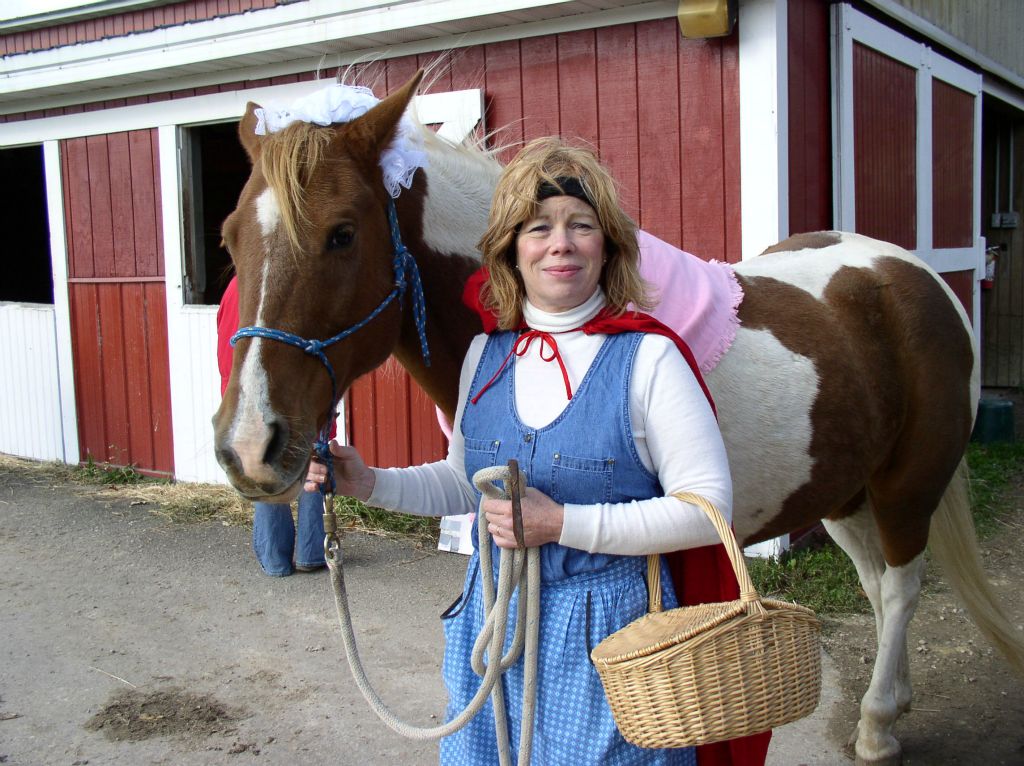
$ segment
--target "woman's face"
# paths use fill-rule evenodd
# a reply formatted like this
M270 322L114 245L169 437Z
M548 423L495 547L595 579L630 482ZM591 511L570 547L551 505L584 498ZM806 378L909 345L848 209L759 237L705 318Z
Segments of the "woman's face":
M548 197L540 203L535 217L523 223L516 241L517 265L525 285L527 298L536 308L553 313L564 312L583 303L593 295L599 283L604 259L604 236L599 224L596 212L586 202L571 196Z

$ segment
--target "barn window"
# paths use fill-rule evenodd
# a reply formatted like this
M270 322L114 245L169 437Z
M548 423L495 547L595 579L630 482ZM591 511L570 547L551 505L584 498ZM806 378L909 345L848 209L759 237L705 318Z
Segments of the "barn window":
M233 210L250 171L250 164L237 137L237 122L190 127L183 131L183 207L185 218L184 302L188 304L217 305L232 274L230 258L221 245L221 224Z
M0 301L53 304L54 297L44 174L43 151L41 145L0 150L0 179L17 179L17 183L5 183L0 194L0 228L4 233L4 277L0 282Z

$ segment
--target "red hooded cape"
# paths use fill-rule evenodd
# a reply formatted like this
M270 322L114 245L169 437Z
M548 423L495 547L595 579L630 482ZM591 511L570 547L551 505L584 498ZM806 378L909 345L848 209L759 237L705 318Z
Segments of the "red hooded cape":
M685 606L714 602L732 601L739 598L739 587L725 548L721 544L665 554L679 603ZM613 334L623 332L642 332L663 335L673 341L687 362L714 412L715 406L692 353L684 341L671 329L653 317L639 312L629 312L617 317L604 309L593 319L583 325L582 330L587 334ZM697 750L698 766L764 766L772 732L769 731L732 740L699 746ZM489 334L498 329L496 317L480 302L481 290L488 278L487 270L483 267L471 276L464 287L463 302L480 316L485 332Z

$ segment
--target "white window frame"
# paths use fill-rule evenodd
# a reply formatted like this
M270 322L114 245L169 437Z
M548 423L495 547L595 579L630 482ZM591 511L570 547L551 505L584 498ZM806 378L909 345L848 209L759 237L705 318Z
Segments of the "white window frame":
M739 7L739 53L741 192L741 258L754 258L766 249L789 236L788 81L788 42L787 23L788 5L786 0L744 0Z

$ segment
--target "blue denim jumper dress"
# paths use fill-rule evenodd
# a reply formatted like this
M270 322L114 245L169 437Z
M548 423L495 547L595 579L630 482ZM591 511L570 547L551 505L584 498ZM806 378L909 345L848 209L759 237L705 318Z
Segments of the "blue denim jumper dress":
M541 608L536 715L531 763L541 766L695 765L693 749L649 750L630 745L618 732L589 652L600 640L647 612L645 557L594 554L549 542L541 547ZM567 407L552 423L536 430L520 422L514 402L515 366L511 363L475 405L467 402L461 426L465 441L465 466L469 480L477 470L516 459L531 485L561 503L623 502L662 495L659 481L640 461L631 431L628 390L632 366L642 333L609 335ZM469 562L463 594L443 615L446 643L443 673L449 697L447 721L460 713L479 687L480 679L470 668L470 653L483 622L479 554L475 551ZM464 729L441 740L441 764L475 766L499 763L491 701ZM521 724L523 658L503 678L513 762L517 759ZM516 332L494 333L486 344L470 391L474 395L497 369L516 342ZM662 564L663 601L667 609L677 605L667 568ZM504 648L509 646L514 625L510 625ZM496 578L498 548L492 545ZM509 614L515 616L516 597Z

